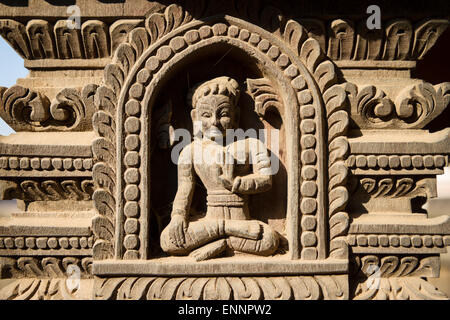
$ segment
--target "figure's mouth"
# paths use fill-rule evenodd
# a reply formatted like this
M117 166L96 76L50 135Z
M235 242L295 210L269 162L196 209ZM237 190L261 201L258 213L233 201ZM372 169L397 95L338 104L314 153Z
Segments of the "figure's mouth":
M214 126L213 126L206 130L205 132L205 136L210 139L213 140L215 140L219 138L223 138L223 134L221 130Z

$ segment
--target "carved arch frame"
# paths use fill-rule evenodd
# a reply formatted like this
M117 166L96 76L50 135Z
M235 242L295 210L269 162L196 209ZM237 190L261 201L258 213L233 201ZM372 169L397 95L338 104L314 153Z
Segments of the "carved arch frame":
M288 169L288 203L287 216L289 251L291 260L311 260L338 259L348 264L348 250L345 238L349 222L348 214L343 211L348 199L346 184L348 170L344 161L348 151L346 132L349 123L344 86L338 83L333 63L325 58L316 39L308 38L302 26L292 20L280 26L281 34L275 35L258 26L231 16L215 16L196 20L187 12L175 5L166 7L165 14L152 14L146 21L146 28L136 28L130 32L128 41L117 48L112 63L106 66L103 85L98 88L94 98L96 109L93 119L94 129L98 136L92 146L94 158L93 177L96 188L93 198L97 213L93 221L93 229L96 239L93 249L95 275L95 261L110 259L120 260L149 259L147 254L149 201L149 145L144 142L150 131L151 110L164 74L185 56L216 43L226 43L253 54L270 67L266 69L267 75L278 82L285 111L280 113L286 126L286 131L294 134L287 135ZM303 215L316 219L317 231L310 230L302 220ZM316 171L314 178L302 176L302 171L305 167Z

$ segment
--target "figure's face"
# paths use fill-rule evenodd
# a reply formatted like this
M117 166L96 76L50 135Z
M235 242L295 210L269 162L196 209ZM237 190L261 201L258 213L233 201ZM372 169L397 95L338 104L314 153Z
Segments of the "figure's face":
M203 136L213 140L224 137L227 129L234 129L236 126L236 108L227 96L219 95L209 95L198 100L196 107L194 110L196 114L193 120L201 121L201 127Z

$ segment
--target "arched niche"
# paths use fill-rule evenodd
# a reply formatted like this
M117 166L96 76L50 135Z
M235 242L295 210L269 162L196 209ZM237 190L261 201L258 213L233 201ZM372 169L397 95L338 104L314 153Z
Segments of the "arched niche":
M280 29L283 33L276 35L250 23L228 16L218 16L197 20L181 19L174 23L169 12L165 17L166 29L160 34L147 20L147 29L139 28L130 33L129 43L122 44L116 51L113 63L105 67L105 85L98 89L95 98L98 110L94 119L94 126L100 137L92 146L97 160L94 176L97 186L94 202L98 212L93 224L99 235L94 246L94 256L100 259L153 259L149 254L149 215L152 201L150 180L152 167L150 161L153 112L166 88L170 88L170 80L202 56L221 57L230 50L237 50L228 57L247 62L252 74L268 80L280 103L275 104L285 131L284 160L286 171L286 189L285 232L288 245L288 255L291 259L320 260L330 257L346 259L348 252L343 234L348 223L348 215L343 212L348 196L345 186L347 171L344 161L348 146L345 136L348 119L344 104L346 92L337 83L333 64L325 59L317 41L313 39L305 39L305 32L297 22L290 21ZM105 236L100 232L106 228L110 231ZM189 118L185 116L185 125Z
M266 77L264 67L240 48L224 43L217 43L199 49L173 67L164 79L157 99L151 111L150 138L150 196L151 200L150 225L150 237L154 236L150 241L150 250L155 247L159 247L159 234L170 218L171 203L174 199L177 188L177 167L172 160L173 153L179 154L180 148L177 144L187 143L180 138L176 140L174 147L167 148L162 139L168 139L167 129L170 122L170 130L185 129L193 136L192 129L192 122L190 114L191 108L187 103L188 90L197 83L221 76L229 76L241 83L241 96L239 102L240 116L239 127L245 131L252 129L259 134L261 130L266 130L266 143L278 170L274 176L272 189L268 192L251 196L249 206L252 218L260 220L272 226L281 236L283 240L279 252L287 252L286 227L287 184L285 132L282 114L284 110L274 107L266 111L264 116L259 116L255 111L255 102L246 80L259 79ZM193 214L203 214L206 210L206 193L200 181L198 181L192 207ZM275 134L278 138L276 142L273 138L274 146L271 145L271 139ZM165 130L163 138L161 136L161 130ZM273 146L278 149L272 153ZM272 82L272 87L276 87L276 83ZM283 108L283 104L278 107Z

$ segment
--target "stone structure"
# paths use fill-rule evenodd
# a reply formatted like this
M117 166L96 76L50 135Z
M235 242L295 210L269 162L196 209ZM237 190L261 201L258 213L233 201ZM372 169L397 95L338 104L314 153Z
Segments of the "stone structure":
M439 117L450 102L450 82L434 84L412 77L417 61L423 59L448 26L449 1L439 1L433 6L421 7L408 4L408 15L399 3L382 11L382 29L369 30L366 26L366 5L346 3L340 7L324 1L274 4L270 1L94 1L80 3L80 25L72 29L66 6L43 0L14 3L0 0L0 33L23 58L31 74L10 88L0 88L0 115L18 134L0 138L0 199L19 199L19 212L0 220L0 299L448 299L426 279L439 276L439 256L450 243L450 217L429 218L422 206L428 198L436 196L436 175L442 174L450 153L450 129L439 124ZM269 137L279 135L278 144L247 137L222 146L215 139L227 137L226 129L265 129ZM175 129L195 130L192 121L200 121L202 135L186 142L176 165L172 160L182 142ZM210 158L222 158L223 163L195 164L195 146ZM372 287L374 275L379 283ZM274 161L280 166L272 171Z

